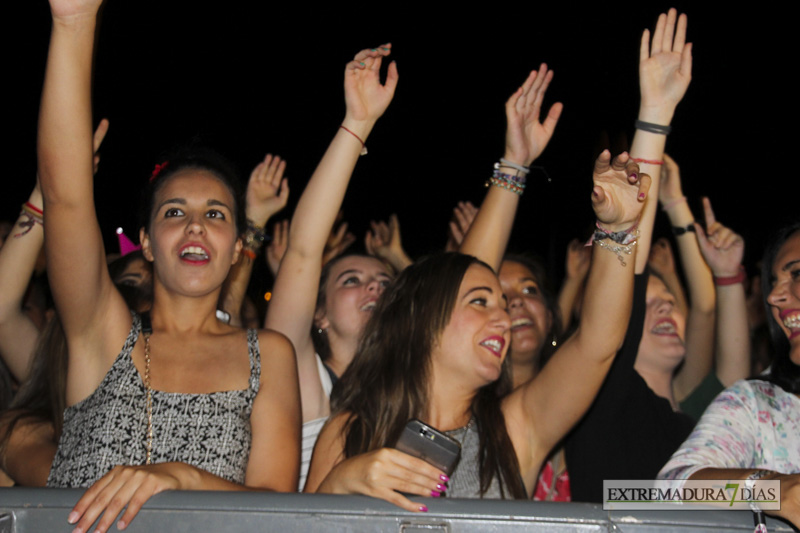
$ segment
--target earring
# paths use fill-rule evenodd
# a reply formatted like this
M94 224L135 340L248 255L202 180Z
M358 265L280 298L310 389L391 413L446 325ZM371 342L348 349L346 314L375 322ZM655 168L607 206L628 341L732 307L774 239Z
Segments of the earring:
M554 332L552 339L551 344L553 347L556 347L558 343L557 338Z

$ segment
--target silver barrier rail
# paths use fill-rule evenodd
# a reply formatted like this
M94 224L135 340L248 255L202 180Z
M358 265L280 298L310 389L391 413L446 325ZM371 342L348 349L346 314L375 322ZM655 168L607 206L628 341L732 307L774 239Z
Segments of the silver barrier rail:
M631 532L635 533L753 531L753 515L748 511L603 511L601 506L592 504L414 498L428 505L428 513L409 513L381 500L362 496L176 491L162 493L149 500L126 530L132 533L175 532L252 532L256 531L347 532L392 532L407 533L506 532ZM84 491L72 489L9 488L0 490L0 533L22 533L69 532L74 528L66 522L67 515ZM791 532L792 528L781 521L768 519L769 532Z

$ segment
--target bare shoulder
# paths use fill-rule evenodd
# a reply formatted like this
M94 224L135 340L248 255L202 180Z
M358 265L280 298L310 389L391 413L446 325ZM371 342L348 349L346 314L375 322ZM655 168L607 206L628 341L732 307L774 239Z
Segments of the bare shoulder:
M273 359L290 360L295 364L295 350L293 345L289 339L281 333L270 329L262 329L258 331L258 338L262 361Z

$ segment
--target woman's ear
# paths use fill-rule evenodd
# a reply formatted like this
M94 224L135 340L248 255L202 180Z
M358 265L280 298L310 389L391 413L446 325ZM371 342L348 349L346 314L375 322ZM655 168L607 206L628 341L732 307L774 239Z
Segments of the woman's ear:
M243 249L243 243L242 238L237 238L236 242L232 261L231 265L235 265L239 262L240 255Z
M140 230L140 242L142 247L142 251L143 255L148 262L153 262L154 258L151 247L151 242L147 233L143 226Z
M314 321L314 326L321 330L326 330L330 327L330 323L324 311L325 310L318 310L315 314Z

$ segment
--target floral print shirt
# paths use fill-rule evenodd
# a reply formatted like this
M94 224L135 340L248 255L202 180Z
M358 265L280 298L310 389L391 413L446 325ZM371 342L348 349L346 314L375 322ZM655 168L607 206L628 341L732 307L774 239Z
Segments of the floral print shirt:
M766 469L788 474L800 472L800 398L771 383L758 380L744 380L736 383L721 393L707 409L692 433L659 473L660 479L688 479L696 472L705 468L723 468Z

